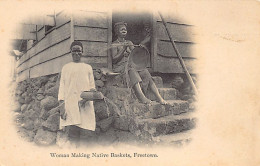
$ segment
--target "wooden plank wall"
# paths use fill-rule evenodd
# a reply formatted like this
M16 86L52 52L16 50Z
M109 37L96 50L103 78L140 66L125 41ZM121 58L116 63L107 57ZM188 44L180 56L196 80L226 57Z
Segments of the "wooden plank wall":
M111 14L107 12L81 11L76 12L78 13L74 13L74 40L83 42L82 43L84 48L83 51L83 56L82 60L86 63L90 64L93 68L106 67L107 67L108 57L108 47L110 44L112 39L111 38L109 34L112 33L109 21L110 19L109 14Z
M153 72L170 73L184 73L182 67L170 41L169 37L158 13L154 13L154 20L155 24L154 26L155 30L153 35L155 35L155 43L154 53L155 51L153 62ZM179 19L173 15L168 14L163 14L167 23L167 25L174 40L179 51L182 56L185 63L190 73L194 73L193 66L196 59L192 56L192 51L195 45L194 39L193 26L187 23L183 20Z
M45 75L54 74L60 72L63 65L73 60L70 55L70 49L71 39L70 41L71 33L71 21L69 16L63 13L59 13L57 16L56 28L46 35L44 27L39 26L39 30L37 33L38 37L38 41L33 47L29 48L25 54L19 59L17 68L18 74L18 80L20 81L24 80L28 78L33 78Z

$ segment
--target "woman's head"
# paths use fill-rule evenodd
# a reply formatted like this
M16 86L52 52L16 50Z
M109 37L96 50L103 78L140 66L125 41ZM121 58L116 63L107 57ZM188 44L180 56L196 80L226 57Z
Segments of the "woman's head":
M80 62L83 51L83 47L82 43L78 41L75 41L71 43L71 48L70 46L71 51L71 55L72 55L73 62Z
M126 29L127 24L124 22L117 22L119 23L115 23L114 28L114 30L117 36L120 37L124 38L127 34L127 27Z

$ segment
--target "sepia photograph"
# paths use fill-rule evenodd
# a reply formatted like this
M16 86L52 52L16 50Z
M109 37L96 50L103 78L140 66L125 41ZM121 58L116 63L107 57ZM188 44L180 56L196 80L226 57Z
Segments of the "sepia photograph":
M0 160L1 165L118 165L125 164L130 165L140 163L140 165L224 165L258 165L260 161L258 157L259 143L259 102L260 91L257 85L259 79L259 42L260 38L259 1L250 0L248 1L189 1L156 1L152 2L122 1L101 2L79 1L56 1L36 2L24 1L8 3L1 2L5 12L1 12L1 50L3 56L1 76L2 80L1 108L3 112L1 130L3 134L1 146L3 154Z

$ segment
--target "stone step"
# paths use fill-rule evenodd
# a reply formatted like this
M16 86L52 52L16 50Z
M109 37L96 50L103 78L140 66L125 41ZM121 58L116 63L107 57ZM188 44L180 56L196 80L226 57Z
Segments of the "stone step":
M160 94L164 100L173 100L177 99L177 90L174 88L158 88L158 90ZM156 100L156 98L154 94L151 92L149 90L146 96L151 100Z
M179 100L166 100L168 104L164 105L161 104L157 102L153 102L150 104L149 105L140 103L135 103L130 106L132 112L130 112L132 115L137 116L141 116L144 118L158 118L163 117L169 115L176 115L190 111L189 107L189 103L187 101Z
M156 119L151 118L145 119L138 117L131 121L129 128L130 132L141 138L147 139L151 140L152 138L160 135L164 135L173 133L177 133L194 128L195 126L195 119L192 113L183 113L185 114L175 115L171 115L163 117Z
M158 89L159 88L163 88L163 81L161 77L159 76L153 76L152 78Z
M192 140L192 130L186 130L188 131L179 132L181 133L176 133L165 135L158 136L156 137L152 137L152 140L157 144L174 145L184 145L188 143Z

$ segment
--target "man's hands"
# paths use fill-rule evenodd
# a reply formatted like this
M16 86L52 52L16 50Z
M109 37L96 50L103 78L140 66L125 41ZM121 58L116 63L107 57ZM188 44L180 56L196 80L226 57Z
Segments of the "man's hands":
M67 114L65 110L65 105L64 100L60 100L59 103L59 108L61 119L66 120L67 116Z

